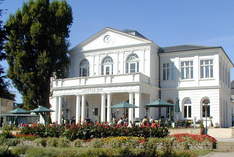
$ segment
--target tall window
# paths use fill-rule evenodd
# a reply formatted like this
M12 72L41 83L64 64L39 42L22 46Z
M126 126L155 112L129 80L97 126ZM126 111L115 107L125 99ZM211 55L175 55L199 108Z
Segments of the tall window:
M89 63L87 59L85 59L81 61L80 64L80 75L81 77L85 76L89 76Z
M126 61L126 73L134 73L139 72L139 59L137 55L136 54L132 54L130 55L129 55Z
M164 63L163 66L163 80L174 80L174 64L172 63Z
M213 78L213 60L209 59L211 60L201 60L200 63L200 78Z
M191 103L192 105L191 100L190 98L186 98L183 102L183 108L184 114L184 118L191 118L192 116L192 108Z
M109 75L113 74L113 61L111 57L108 56L104 58L102 62L102 75Z
M202 116L205 117L206 117L206 113L207 113L207 117L210 117L210 102L209 98L205 98L202 102Z
M181 79L193 79L193 61L182 61L181 64Z

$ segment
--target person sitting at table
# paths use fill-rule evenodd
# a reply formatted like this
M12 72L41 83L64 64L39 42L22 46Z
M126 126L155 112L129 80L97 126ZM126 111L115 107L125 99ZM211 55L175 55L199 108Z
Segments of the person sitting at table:
M144 126L148 125L148 117L147 119L146 115L142 121L142 125Z
M117 125L123 125L124 123L122 116L117 123Z

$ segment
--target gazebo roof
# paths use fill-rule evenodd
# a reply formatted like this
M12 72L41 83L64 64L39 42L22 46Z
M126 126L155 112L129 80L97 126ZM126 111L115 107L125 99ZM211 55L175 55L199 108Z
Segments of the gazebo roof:
M30 111L33 112L38 113L47 112L54 112L54 111L45 107L41 106L39 106L39 107L33 110Z
M126 102L122 102L117 104L116 104L111 107L112 108L136 108L138 107L132 104L130 104Z
M176 105L174 104L168 103L159 99L158 99L153 102L145 105L145 107L173 107Z
M27 114L31 112L26 110L25 110L21 108L17 108L15 109L10 111L9 113L14 114Z

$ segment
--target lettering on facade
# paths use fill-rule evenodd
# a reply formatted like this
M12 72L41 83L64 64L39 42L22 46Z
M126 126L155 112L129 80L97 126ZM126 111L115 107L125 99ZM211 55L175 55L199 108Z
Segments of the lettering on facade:
M82 92L85 93L98 93L103 92L103 88L89 88L87 89L83 89Z

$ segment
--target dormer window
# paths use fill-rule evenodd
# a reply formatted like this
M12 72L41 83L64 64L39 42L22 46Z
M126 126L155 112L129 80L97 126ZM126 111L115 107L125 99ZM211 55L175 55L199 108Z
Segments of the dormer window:
M89 76L89 63L87 59L83 59L80 63L80 77Z
M126 73L134 73L139 72L139 59L137 55L136 54L132 54L130 55L129 55L126 61Z
M102 62L102 75L112 75L113 73L113 61L111 57L108 56L104 58Z

